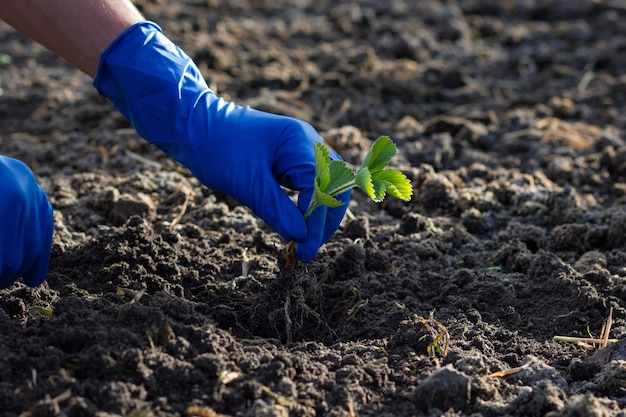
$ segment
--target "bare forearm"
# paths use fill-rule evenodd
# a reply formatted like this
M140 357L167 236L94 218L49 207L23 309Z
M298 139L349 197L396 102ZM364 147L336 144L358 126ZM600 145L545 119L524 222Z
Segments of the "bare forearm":
M18 30L57 54L93 78L98 68L100 56L116 37L127 28L144 19L131 2L127 0L1 0L0 5L0 18Z

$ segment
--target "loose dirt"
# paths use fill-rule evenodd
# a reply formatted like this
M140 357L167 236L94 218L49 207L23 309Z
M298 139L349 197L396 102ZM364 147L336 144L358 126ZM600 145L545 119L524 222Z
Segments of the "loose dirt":
M281 0L197 1L141 0L137 6L195 59L215 92L231 100L308 120L349 163L357 165L376 136L389 135L401 150L392 164L410 177L416 193L409 204L389 200L377 206L355 191L345 222L313 262L284 277L278 261L286 244L258 218L229 198L210 191L153 146L140 139L111 103L97 94L88 78L60 59L4 25L0 25L0 153L21 159L32 167L55 208L56 227L50 271L46 283L34 290L19 283L0 293L0 416L7 416L497 416L626 416L626 117L626 10L619 0L490 1L382 0L341 1ZM604 348L552 341L555 335L597 337L612 311L611 338L619 341Z

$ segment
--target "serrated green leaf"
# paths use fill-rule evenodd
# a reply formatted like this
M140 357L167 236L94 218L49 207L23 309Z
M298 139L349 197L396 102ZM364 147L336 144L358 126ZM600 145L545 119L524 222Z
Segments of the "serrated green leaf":
M381 202L383 201L386 194L387 183L383 182L373 182L373 187L374 191L373 196L370 196L374 202Z
M317 202L318 206L322 205L333 208L342 206L344 203L340 201L328 194L320 190L316 182L314 189L313 200Z
M382 201L387 193L394 197L404 201L409 201L412 195L412 187L410 182L406 176L400 171L393 169L385 169L372 174L372 180L374 191L374 201Z
M330 161L329 175L330 173L330 181L325 190L322 191L334 196L339 190L346 190L352 186L354 186L355 174L353 170L346 165L344 161L338 160Z
M360 167L367 167L370 171L372 173L382 170L393 156L395 156L397 150L396 145L392 142L388 136L380 136L374 143L367 154Z
M367 167L363 167L357 172L356 176L355 181L358 187L364 192L373 200L375 200L376 196L371 174Z
M381 136L374 142L360 168L356 173L341 160L331 161L329 149L320 143L315 143L316 177L314 183L314 191L310 205L304 215L306 219L311 212L321 205L333 208L342 206L344 203L334 197L356 186L363 190L371 199L377 202L382 201L387 193L392 196L405 201L411 200L412 188L410 182L404 174L394 169L385 169L386 165L395 154L397 150L395 144L386 136Z
M318 186L321 191L325 191L330 181L330 155L328 150L322 143L316 142L314 147L315 163L316 175L315 180Z

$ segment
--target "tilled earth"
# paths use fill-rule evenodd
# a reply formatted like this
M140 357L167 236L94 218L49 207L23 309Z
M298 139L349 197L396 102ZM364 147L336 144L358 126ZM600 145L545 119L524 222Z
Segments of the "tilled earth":
M183 168L138 137L114 107L94 90L90 79L5 25L0 26L0 153L21 159L32 167L55 208L56 227L50 271L46 283L34 290L20 283L0 292L0 416L7 416L553 416L626 416L626 107L626 6L618 0L455 0L324 1L302 0L141 0L137 6L195 59L215 92L253 107L308 120L350 164L359 164L374 138L388 134L400 148L392 164L407 174L414 187L414 198L407 204L390 199L376 206L356 190L344 223L314 261L285 276L279 260L286 244L258 218L229 198L206 189ZM611 316L609 346L553 341L555 335L597 339Z

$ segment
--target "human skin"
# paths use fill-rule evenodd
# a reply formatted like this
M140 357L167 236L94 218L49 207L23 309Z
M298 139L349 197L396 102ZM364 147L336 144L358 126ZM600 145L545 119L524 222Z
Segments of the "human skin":
M0 5L0 19L47 48L93 78L96 74L101 55L110 44L126 29L136 23L145 19L130 1L126 0L1 0Z

